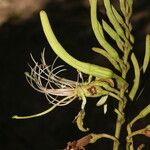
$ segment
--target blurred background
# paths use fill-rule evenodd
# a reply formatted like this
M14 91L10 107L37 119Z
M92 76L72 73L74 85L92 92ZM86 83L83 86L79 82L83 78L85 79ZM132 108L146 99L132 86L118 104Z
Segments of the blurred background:
M85 135L85 133L81 133L72 122L80 109L80 102L76 101L67 106L56 108L55 110L48 114L39 118L24 120L12 120L11 115L29 115L41 112L50 107L44 95L41 94L31 88L25 78L24 72L29 70L27 63L32 63L30 56L31 52L36 60L40 62L40 55L44 47L46 50L46 59L49 64L52 63L56 56L51 49L48 44L42 30L39 15L39 10L44 9L48 13L54 32L62 44L67 50L71 54L76 58L80 60L102 65L107 66L106 60L90 50L94 46L99 46L91 28L89 10L89 5L88 0L38 0L0 0L0 77L0 150L60 150L64 148L67 142L77 139ZM133 28L133 33L135 37L135 44L134 49L139 60L139 63L142 64L144 53L144 45L146 33L150 33L150 0L143 0L141 1L135 1L134 8L134 13L132 18ZM99 133L104 132L113 134L115 126L115 113L113 112L114 106L116 106L115 102L108 102L108 112L105 116L102 109L95 107L95 101L89 100L87 106L87 112L85 120L85 125L91 129L91 132ZM148 70L148 75L143 78L141 82L141 87L145 85L145 90L137 101L131 104L129 103L126 110L127 116L126 115L127 121L131 120L136 114L150 102L150 97L149 93L150 85L150 73ZM110 150L112 145L111 141L107 140L101 140L101 141L87 147L88 150L96 150L101 149ZM56 63L63 64L68 69L64 76L70 79L76 80L76 76L77 72L59 59ZM146 150L150 149L150 139L143 136L137 136L135 139L135 146L139 145L143 143L147 144ZM135 127L136 130L143 127L150 121L149 116L144 120L140 120ZM105 18L105 10L103 6L103 2L99 0L99 13ZM122 131L122 140L126 132L125 127ZM121 149L125 150L123 143Z

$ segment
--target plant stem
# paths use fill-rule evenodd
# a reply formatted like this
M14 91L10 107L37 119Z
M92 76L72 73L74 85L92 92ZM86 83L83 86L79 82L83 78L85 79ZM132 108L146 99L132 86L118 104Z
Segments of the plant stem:
M129 139L127 135L126 139L127 143L126 144L126 150L133 150L134 149L133 144L133 140L131 136ZM128 135L131 135L132 131L131 130L131 125L129 124L128 123L127 128Z
M118 106L118 111L123 115L117 115L116 126L115 132L115 136L119 141L121 129L123 124L124 124L125 120L124 113L124 109L126 106L127 99L125 97L125 93L127 89L126 85L122 86L124 87L121 87L120 91L120 95L118 96L123 100L121 101L119 101ZM122 69L122 78L125 79L126 79L126 76L129 69L128 60L127 62L128 58L128 56L125 52L124 54L124 56L123 60L126 67L123 71ZM118 150L119 148L120 143L118 143L114 142L113 146L113 150ZM126 51L128 50L128 46L127 49L124 50ZM121 102L123 101L123 103Z
M124 121L124 114L122 112L123 112L124 107L125 107L123 103L119 102L118 107L119 113L120 111L122 114L123 115L118 115L117 118L116 125L115 136L118 140L119 139L122 125L123 125ZM119 143L115 142L114 141L113 150L118 150L119 148Z

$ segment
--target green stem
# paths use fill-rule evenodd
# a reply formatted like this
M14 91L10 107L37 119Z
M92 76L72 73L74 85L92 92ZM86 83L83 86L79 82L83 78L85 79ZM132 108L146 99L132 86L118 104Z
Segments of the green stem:
M116 124L115 136L118 140L120 137L121 130L123 123L124 125L125 120L124 113L124 109L126 106L126 101L128 100L124 99L125 93L127 89L128 88L123 87L121 88L120 89L120 96L119 94L120 98L125 102L123 103L122 104L119 100L118 109L118 111L123 115L119 115L118 113ZM130 36L126 36L127 40L124 41L124 51L123 49L124 53L123 60L125 68L122 69L122 78L125 79L126 79L126 76L130 67L129 63L128 62L129 53L132 48L132 47L129 42L129 40L128 42L129 37ZM120 0L120 4L121 10L122 11L125 18L126 20L125 2L124 0ZM115 142L114 141L113 150L118 150L119 148L119 144ZM130 35L130 30L128 31L126 31L126 29L124 30L129 33L127 34ZM127 13L128 20L130 18L129 14ZM132 146L134 145L132 144L131 144Z
M118 115L117 118L116 125L115 136L118 140L119 139L121 130L121 128L124 122L124 113L121 112L123 112L124 106L126 104L124 104L120 102L119 101L118 110L118 111L122 113L123 115ZM119 148L119 143L114 142L113 149L114 150L118 150Z
M90 143L94 143L98 140L102 138L107 138L112 140L117 143L119 143L118 138L117 140L114 136L107 134L103 133L99 134L90 133L92 134L90 134L92 137L90 141Z
M128 138L127 136L126 141L127 141L126 146L126 150L134 150L133 143L133 139L132 138ZM128 123L127 128L128 135L132 134L131 125L129 124Z

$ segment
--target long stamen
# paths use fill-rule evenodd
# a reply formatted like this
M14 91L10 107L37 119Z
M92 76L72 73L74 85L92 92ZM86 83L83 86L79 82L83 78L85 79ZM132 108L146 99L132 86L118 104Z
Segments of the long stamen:
M30 73L26 73L26 77L28 82L31 86L33 88L39 92L44 93L48 102L52 104L53 105L57 105L55 104L59 103L58 107L59 106L64 106L72 102L75 98L76 97L72 95L76 95L76 88L78 85L79 80L77 82L63 78L62 78L57 75L67 70L65 68L61 68L65 66L64 65L60 65L55 67L55 62L56 64L57 56L56 58L53 62L51 66L47 65L44 57L45 51L44 49L43 52L41 54L41 60L42 64L38 64L31 54L31 59L32 59L35 65L34 67L29 66L31 70L31 72ZM64 101L60 103L59 102L60 100L60 98L58 98L63 96L64 97L70 97L70 96L72 97L68 99L68 98Z

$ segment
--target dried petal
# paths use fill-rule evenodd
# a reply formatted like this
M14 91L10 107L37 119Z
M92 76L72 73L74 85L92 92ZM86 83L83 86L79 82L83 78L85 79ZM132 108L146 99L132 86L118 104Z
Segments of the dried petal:
M84 132L88 131L90 129L86 128L86 130L83 126L83 120L85 116L85 111L83 110L81 110L76 117L75 120L79 129L80 130Z
M108 95L105 95L104 97L103 95L97 103L96 106L101 106L102 105L107 101Z

